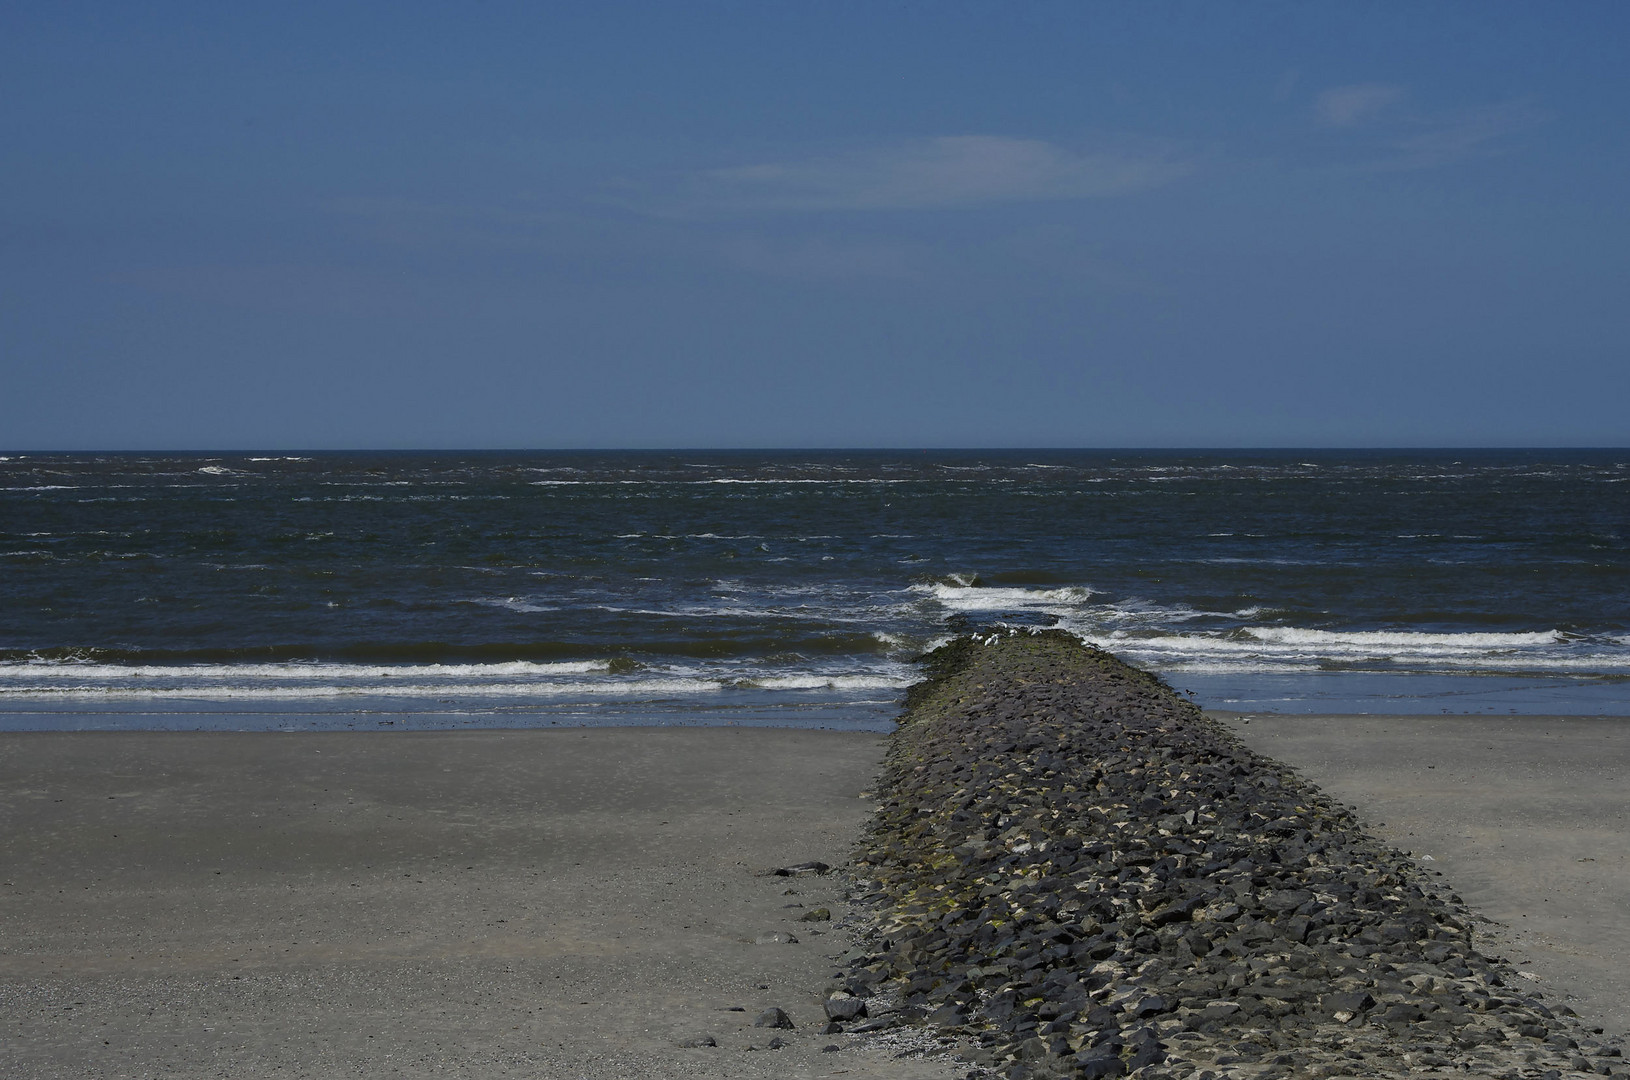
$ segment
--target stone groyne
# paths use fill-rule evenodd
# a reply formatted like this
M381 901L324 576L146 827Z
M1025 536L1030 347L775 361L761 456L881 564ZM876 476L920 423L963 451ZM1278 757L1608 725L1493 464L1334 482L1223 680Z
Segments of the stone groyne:
M925 657L929 677L911 691L877 790L879 814L856 860L856 896L873 921L827 1006L834 1032L916 1022L976 1042L968 1060L986 1075L1173 1078L1467 1075L1518 1078L1619 1073L1619 1047L1525 986L1509 967L1477 951L1472 914L1405 856L1366 834L1352 813L1279 764L1255 754L1156 679L1057 631L967 636Z

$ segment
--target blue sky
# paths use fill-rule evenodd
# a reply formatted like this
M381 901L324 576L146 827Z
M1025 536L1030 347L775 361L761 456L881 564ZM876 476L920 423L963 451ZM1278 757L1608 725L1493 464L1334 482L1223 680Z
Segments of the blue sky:
M5 449L426 447L861 446L1381 446L1630 444L1630 77L1630 5L1619 3L871 3L138 5L15 2L0 9L0 440Z

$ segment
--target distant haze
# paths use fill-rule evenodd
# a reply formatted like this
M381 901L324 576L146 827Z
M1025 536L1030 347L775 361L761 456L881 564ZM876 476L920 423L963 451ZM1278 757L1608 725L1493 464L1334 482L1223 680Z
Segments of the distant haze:
M1616 2L1270 4L872 3L11 4L0 17L0 451L119 448L1069 446L1619 446L1630 444L1630 83L1623 66L1630 7Z

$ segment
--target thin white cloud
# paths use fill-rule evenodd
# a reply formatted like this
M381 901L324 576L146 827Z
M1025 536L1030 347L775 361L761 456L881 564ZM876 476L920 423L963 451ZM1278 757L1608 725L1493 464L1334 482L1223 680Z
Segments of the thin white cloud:
M1331 88L1319 94L1314 104L1315 114L1321 124L1331 127L1350 127L1373 120L1392 106L1403 100L1405 93L1402 87L1390 84L1368 83Z
M1316 96L1312 109L1319 126L1328 130L1321 140L1327 152L1334 152L1347 159L1347 167L1367 171L1405 171L1437 168L1468 159L1494 156L1509 149L1509 136L1544 121L1548 116L1528 103L1521 101L1455 111L1425 111L1402 107L1408 95L1403 87L1382 83L1363 83L1331 88Z
M1418 122L1416 130L1402 135L1393 141L1394 158L1376 164L1379 169L1412 170L1438 167L1473 158L1492 156L1504 151L1506 137L1545 121L1548 115L1526 103L1517 102L1451 114Z
M1030 201L1086 199L1119 195L1164 184L1188 171L1189 167L1167 146L1109 147L1074 151L1046 141L998 136L972 135L916 139L888 146L832 155L706 171L692 177L687 196L681 199L691 210L794 211L935 209Z

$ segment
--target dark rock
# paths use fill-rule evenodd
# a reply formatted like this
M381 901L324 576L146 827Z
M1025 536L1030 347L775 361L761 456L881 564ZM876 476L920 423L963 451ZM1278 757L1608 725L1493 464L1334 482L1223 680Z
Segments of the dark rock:
M1157 927L1189 920L1195 911L1204 905L1206 899L1202 896L1197 895L1189 898L1171 902L1153 911L1144 918L1150 926Z
M1161 1014L1169 1010L1165 999L1157 995L1150 995L1139 1000L1129 1011L1129 1015L1134 1019L1144 1019Z
M1017 1047L1015 1052L1021 1060L1032 1061L1050 1056L1051 1051L1047 1042L1038 1037L1032 1037L1025 1040Z
M892 1029L900 1025L900 1017L893 1015L889 1015L868 1020L847 1030L853 1034L865 1034Z
M676 1044L681 1048L693 1048L716 1047L717 1043L715 1037L708 1035L703 1035L685 1039L680 1041Z
M1375 1002L1369 993L1362 991L1326 993L1320 997L1320 1007L1328 1014L1334 1015L1340 1011L1357 1015L1374 1006Z
M1149 1042L1134 1050L1132 1054L1127 1058L1126 1063L1127 1069L1133 1071L1147 1066L1161 1063L1165 1061L1166 1055L1164 1048L1156 1042Z
M1126 1065L1117 1054L1109 1053L1101 1053L1090 1051L1076 1055L1073 1061L1076 1076L1084 1080L1098 1080L1123 1076L1126 1071Z
M862 999L845 995L839 995L827 999L823 1006L826 1016L833 1021L849 1021L867 1016L866 1002Z
M791 877L811 875L824 875L830 872L831 867L823 862L815 861L810 861L779 868L774 871L774 876Z
M820 907L808 911L801 915L799 921L806 922L815 922L830 921L832 917L830 910L824 907Z
M764 1010L758 1015L754 1022L754 1026L761 1028L794 1029L795 1025L788 1015L779 1007L772 1007Z

